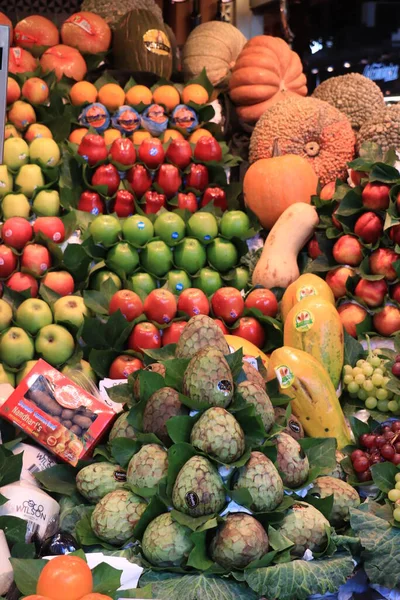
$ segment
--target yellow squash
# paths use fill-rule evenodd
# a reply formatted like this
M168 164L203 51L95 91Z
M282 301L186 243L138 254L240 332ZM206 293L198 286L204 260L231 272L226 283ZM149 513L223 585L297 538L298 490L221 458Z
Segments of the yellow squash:
M320 296L309 296L294 305L288 314L284 324L284 345L304 351L310 354L324 366L328 373L335 388L339 385L344 359L344 339L343 326L335 306Z
M285 321L289 312L296 303L309 296L318 296L323 298L335 306L335 299L332 291L328 285L323 279L316 275L307 273L302 275L287 288L282 298L280 308L281 310L282 320Z
M292 399L291 403L293 414L298 417L307 435L311 437L333 437L337 439L338 448L340 449L351 443L350 432L334 388L327 371L313 356L301 350L284 346L271 353L268 370L268 381L277 377L281 393L285 394Z
M256 346L250 342L238 336L229 335L225 335L225 338L229 346L232 350L234 352L241 348L243 349L243 355L253 357L255 358L260 357L266 370L267 369L269 360L268 356L264 353Z

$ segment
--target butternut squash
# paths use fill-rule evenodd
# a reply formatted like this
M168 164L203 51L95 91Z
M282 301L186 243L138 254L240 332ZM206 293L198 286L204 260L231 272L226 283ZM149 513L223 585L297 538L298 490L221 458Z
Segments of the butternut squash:
M253 272L252 281L253 285L261 285L266 288L279 287L285 288L298 278L300 274L297 262L297 257L299 252L313 234L315 228L319 221L315 208L310 205L301 202L293 204L284 211L270 231L264 246L262 254Z

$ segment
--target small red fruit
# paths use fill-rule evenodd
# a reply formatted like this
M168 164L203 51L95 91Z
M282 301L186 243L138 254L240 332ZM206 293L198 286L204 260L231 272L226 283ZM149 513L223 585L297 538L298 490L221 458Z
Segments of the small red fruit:
M378 183L368 183L365 187L362 192L362 199L363 205L367 208L374 210L386 210L389 206L389 200L390 186L384 184Z
M167 198L171 198L177 194L178 190L182 183L182 180L179 171L177 167L171 164L162 164L159 169L157 175L156 179L156 183L160 186Z
M207 168L205 165L197 164L191 164L189 172L186 179L186 186L202 192L208 186L209 182L209 176Z
M355 224L354 229L354 233L360 237L365 243L370 243L375 244L383 234L383 221L378 215L373 212L366 212L359 217Z
M247 340L252 343L259 348L263 348L265 341L265 334L264 330L262 326L256 318L250 317L241 317L238 326L231 332L235 335Z
M214 202L214 206L219 208L223 211L226 211L228 207L226 197L226 193L222 188L218 187L208 187L204 192L201 202L201 208L213 201Z
M138 317L143 313L143 304L139 296L134 292L130 290L120 290L115 293L110 300L109 309L109 313L110 315L114 313L119 309L127 321L132 321Z
M229 331L222 320L213 318L214 322L219 328L220 328L224 335L229 335Z
M386 305L380 312L376 313L373 317L373 324L376 331L381 335L387 337L400 330L400 310L395 306L390 305Z
M147 296L143 306L144 314L145 312L147 318L158 323L163 324L169 323L176 315L177 309L177 304L175 296L168 290L160 288L154 290Z
M134 196L127 190L118 190L116 194L113 210L119 217L124 218L130 216L135 213Z
M65 238L65 228L62 220L58 217L38 217L34 223L33 228L34 232L36 235L40 233L49 238L53 241L57 243L62 243Z
M166 206L166 196L157 192L153 191L147 191L145 194L145 208L144 210L145 214L154 214L158 212L161 208Z
M361 279L358 283L355 289L355 295L365 302L369 307L377 307L383 304L383 302L388 290L388 286L384 280L369 281L367 280Z
M45 246L38 244L28 244L23 250L21 258L21 268L30 271L33 275L38 277L40 276L51 267L52 263L51 255Z
M165 346L169 344L176 343L178 342L181 335L183 331L187 324L187 322L183 321L177 321L172 323L171 323L169 327L163 330L162 341L162 345Z
M190 317L201 314L208 315L210 310L208 298L202 290L194 288L188 288L181 293L178 300L178 310L186 313Z
M390 290L390 294L391 298L400 304L400 283L397 283L391 287Z
M110 164L105 164L98 167L94 173L91 182L93 186L106 186L107 190L106 195L110 197L114 195L118 189L120 182L120 176L117 169L114 165Z
M6 245L16 249L20 250L32 239L33 231L31 224L25 219L21 217L11 217L4 222L1 232L2 238Z
M327 202L332 200L335 192L335 187L336 183L333 181L328 183L322 188L322 189L320 193L320 199L323 201Z
M51 271L46 274L41 283L55 292L61 296L71 295L74 292L75 284L74 280L71 274L66 271Z
M320 248L319 245L318 241L314 235L313 237L308 243L307 247L308 255L314 260L319 256L323 254L323 253Z
M357 449L353 451L350 456L352 461L353 463L354 461L354 460L360 457L361 457L365 456L365 452L360 449Z
M220 317L228 324L232 324L239 318L242 316L244 308L244 301L240 291L232 287L224 287L216 291L212 297L211 303L213 312L216 317Z
M135 164L127 173L127 180L130 185L132 190L135 194L138 199L140 199L152 185L152 180L150 175L146 168L140 164Z
M139 359L129 355L120 355L113 361L110 367L109 372L109 378L117 380L120 379L127 379L130 374L144 368L143 363Z
M213 161L220 162L222 159L222 150L220 145L216 139L212 136L204 136L200 137L196 144L194 151L194 158L201 161Z
M246 308L250 309L254 308L261 311L263 315L271 317L275 317L278 312L278 303L276 298L272 291L264 288L257 288L249 293L245 300L245 304Z
M173 139L169 145L166 152L166 158L174 165L183 170L190 164L192 157L192 150L190 144L187 140L183 139Z
M148 349L155 349L161 347L161 335L153 323L143 322L137 324L134 328L128 339L128 348L137 351Z
M347 333L353 337L357 338L357 333L356 326L364 321L368 314L366 310L360 306L356 304L352 303L347 303L338 307L338 310L343 327L346 329Z
M28 274L24 273L16 272L10 277L6 283L6 286L13 290L17 292L21 292L25 291L29 289L32 297L37 297L38 293L38 283L34 277Z
M332 215L332 224L340 231L344 230L343 229L343 227L340 221L335 216L339 208L338 206L333 212Z
M354 270L348 267L338 267L328 272L326 276L326 282L331 289L336 299L340 298L346 295L346 285L347 279L355 274Z
M392 264L400 259L400 255L396 254L394 251L387 248L379 248L370 255L369 262L370 269L373 274L383 275L387 281L392 281L397 278L397 274Z
M139 159L142 162L150 169L155 169L164 162L165 154L161 141L157 138L150 138L142 141L139 147L138 153Z
M400 244L400 224L394 226L389 229L389 235L392 241L396 244Z
M186 193L188 194L182 193L178 193L178 208L182 210L187 210L193 213L197 211L198 207L196 196L192 192Z
M361 262L363 258L362 247L360 243L356 238L349 235L344 235L335 242L332 252L334 258L338 263L345 264L352 266L358 266Z
M354 461L353 466L354 470L358 473L361 473L365 471L369 468L369 463L368 459L364 456L365 457L360 457L356 460Z
M93 191L85 190L81 195L78 204L77 208L82 211L90 213L94 215L103 214L105 211L105 204L98 193Z
M84 136L78 147L78 154L84 158L88 162L91 167L101 161L105 160L107 157L107 149L104 138L100 135L92 134L89 133Z
M368 176L367 173L360 171L356 171L352 169L350 171L350 178L353 183L355 186L359 186L361 182L361 179L366 177Z
M10 276L17 267L17 257L9 246L4 245L0 245L0 278L6 278Z
M136 159L136 151L133 142L128 138L118 138L113 141L110 150L109 155L109 159L115 162L125 166L129 166L134 164Z

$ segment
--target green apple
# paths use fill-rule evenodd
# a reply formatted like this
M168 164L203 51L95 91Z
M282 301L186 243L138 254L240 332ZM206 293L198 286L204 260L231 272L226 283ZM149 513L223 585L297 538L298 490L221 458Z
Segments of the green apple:
M1 299L0 300L0 331L7 329L10 325L12 321L13 316L13 312L11 306L5 300Z
M175 213L166 211L158 216L154 224L155 235L170 246L174 246L180 242L184 237L186 228L185 223L179 215Z
M122 230L123 236L128 242L137 247L145 246L144 245L149 242L154 235L154 228L150 219L144 216L136 214L126 219L123 224Z
M33 340L21 327L11 327L2 334L0 341L0 360L11 367L18 367L27 361L33 359L35 351Z
M223 215L220 224L220 228L221 234L225 237L229 239L236 237L240 238L246 234L250 227L250 220L247 214L242 211L237 210L235 211L226 211Z
M88 361L82 359L79 363L72 365L65 365L61 372L79 384L80 380L80 374L81 372L97 386L98 379L95 373L91 367Z
M183 269L191 275L193 275L206 264L206 251L200 242L194 238L186 238L175 248L174 257L175 266L179 269Z
M0 364L0 384L10 383L14 388L16 384L16 378L14 373L6 370L2 364Z
M157 241L153 240L141 251L140 258L141 264L146 271L153 274L157 277L164 277L173 266L173 257L171 248L162 241Z
M238 258L238 253L235 245L231 242L218 236L207 248L207 260L211 266L220 272L225 272L232 268L237 264Z
M70 332L65 328L56 324L50 324L42 328L37 335L35 342L35 350L45 361L54 366L60 365L66 362L72 355L74 353L75 345L74 339ZM0 344L0 351L1 349L1 342Z
M29 160L29 147L25 140L18 138L14 137L12 138L8 138L4 143L4 154L3 161L6 166L10 169L16 171L23 165L27 164Z
M191 216L187 224L188 232L189 235L199 240L203 244L209 244L218 234L218 224L215 216L211 213L199 211Z
M46 302L40 299L34 298L29 298L21 303L18 308L16 314L16 324L34 336L43 327L52 323L53 321L53 316L50 308Z
M229 285L236 288L240 291L245 289L249 282L250 277L248 268L242 267L237 267L233 273L233 279L229 280Z
M60 203L59 192L56 190L41 190L34 198L32 207L34 212L39 216L58 216L60 208Z
M9 173L6 165L0 165L0 198L2 198L13 190L13 179L10 173Z
M90 288L96 290L101 291L101 287L107 280L111 279L114 284L117 291L122 289L122 282L120 278L116 274L111 271L103 269L105 270L100 270L94 273L90 280Z
M15 180L15 184L19 187L19 191L24 194L29 198L31 198L37 188L45 185L45 181L41 170L39 166L34 164L28 164L22 166L19 171Z
M139 256L138 251L126 242L119 242L108 251L106 263L109 268L118 272L122 271L126 274L130 274L134 272L139 263Z
M76 295L70 295L60 298L53 304L54 321L57 323L70 323L78 328L84 323L84 316L90 316L90 311L86 306L83 298Z
M6 219L13 217L22 217L28 219L29 217L31 208L28 199L25 194L19 193L12 193L8 194L4 197L1 205L2 207L3 218Z
M198 272L198 276L193 280L193 286L201 290L208 296L210 296L223 286L223 282L221 277L219 273L213 269L205 267Z
M95 244L101 244L108 248L113 245L118 241L121 230L121 225L119 219L111 215L100 215L92 222L89 228L89 231L93 238Z
M60 161L60 155L61 157L59 146L52 138L39 137L32 141L29 148L31 161L38 161L41 166L46 167L52 167L57 166Z
M154 277L147 273L137 273L132 275L129 280L131 289L137 294L147 296L152 291L157 288L157 282Z
M39 361L35 360L30 360L25 363L24 368L17 372L15 379L17 385L27 376L36 364Z
M177 270L173 269L168 272L166 279L166 281L168 288L173 294L180 295L181 292L193 286L191 280L186 272L182 270Z

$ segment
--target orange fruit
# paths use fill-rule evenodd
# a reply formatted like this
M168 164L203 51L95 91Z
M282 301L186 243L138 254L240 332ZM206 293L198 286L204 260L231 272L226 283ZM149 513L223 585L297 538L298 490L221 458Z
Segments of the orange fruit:
M30 143L38 137L53 139L52 131L46 126L42 124L36 123L31 125L30 125L25 133L24 137L27 142Z
M43 596L35 594L33 595L31 595L24 598L24 600L51 600L50 598Z
M17 81L14 79L10 77L8 77L7 84L7 90L6 99L7 105L9 105L13 103L20 98L21 94L21 90L19 85Z
M71 133L68 139L71 143L80 144L84 136L88 133L88 129L86 128L80 128L71 132Z
M139 130L135 132L134 132L132 136L132 140L135 146L136 145L140 145L142 141L146 139L150 139L152 137L150 133L150 132L143 130Z
M10 124L6 124L5 126L4 133L4 139L8 139L10 137L22 137L22 136L17 130L14 125Z
M78 106L84 104L85 102L90 103L96 102L98 93L96 87L92 83L85 81L81 81L76 83L71 87L70 92L70 98L71 102L74 106Z
M167 110L172 111L180 102L180 95L178 91L174 86L168 85L162 85L155 89L153 93L153 99L154 103L161 104L165 106Z
M201 128L196 130L191 134L188 141L191 143L195 143L202 137L213 137L211 132L205 129Z
M79 600L114 600L110 597L99 593L92 593L87 595L86 595Z
M153 95L151 91L148 87L141 85L136 85L131 87L126 94L125 99L126 103L132 105L138 105L142 103L146 105L150 105L152 103Z
M113 83L109 83L102 86L98 92L98 101L104 105L108 110L113 111L117 110L119 107L124 105L125 97L125 93L121 86Z
M179 131L171 129L167 129L164 133L162 142L165 143L171 139L184 139L184 137Z
M103 134L106 145L107 146L112 144L114 140L122 137L121 133L119 130L115 129L107 129Z
M188 84L183 90L182 95L183 103L187 104L191 102L201 105L201 104L205 104L209 101L209 96L207 90L202 86L198 84Z
M48 597L52 600L79 600L84 596L91 593L93 588L93 579L91 570L85 561L81 557L70 555L65 555L56 557L47 563L41 572L37 584L36 591L38 595L42 595Z

